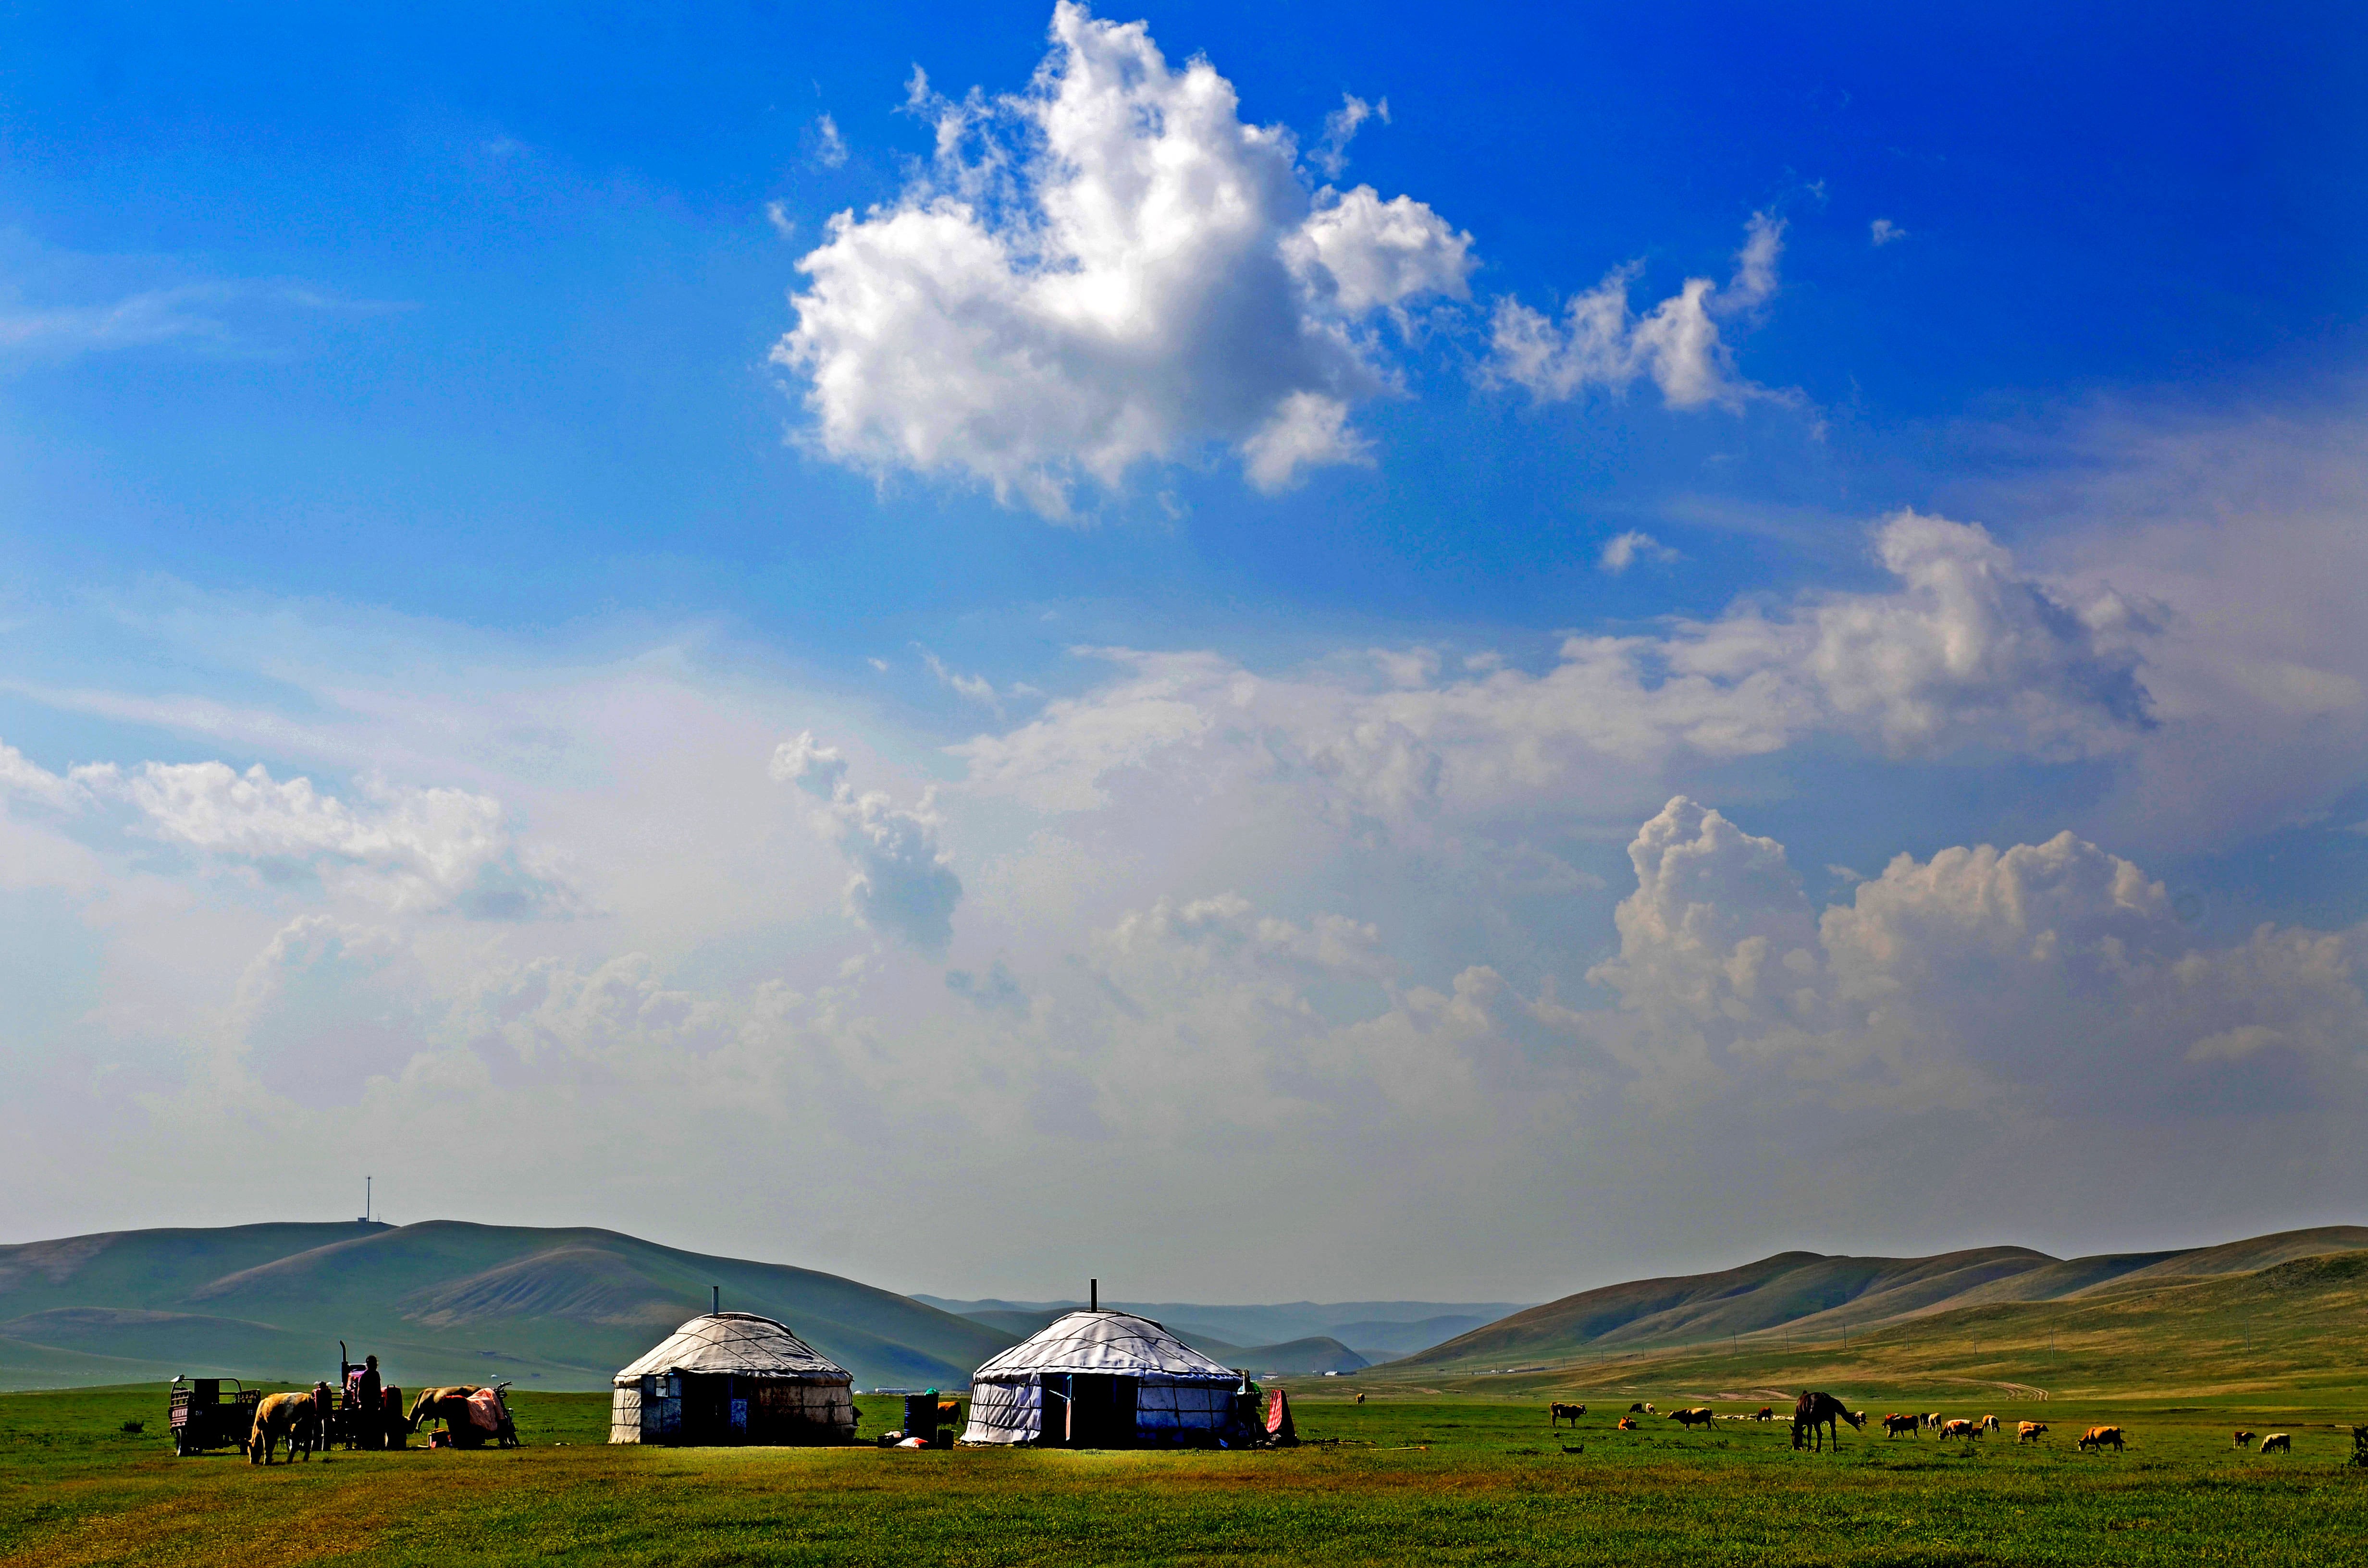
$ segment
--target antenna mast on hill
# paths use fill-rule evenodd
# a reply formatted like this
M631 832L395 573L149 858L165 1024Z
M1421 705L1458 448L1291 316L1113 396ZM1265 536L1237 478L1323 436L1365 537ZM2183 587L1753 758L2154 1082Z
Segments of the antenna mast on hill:
M370 1218L371 1201L371 1185L374 1178L366 1175L366 1196L364 1215L360 1217L362 1222L368 1223Z

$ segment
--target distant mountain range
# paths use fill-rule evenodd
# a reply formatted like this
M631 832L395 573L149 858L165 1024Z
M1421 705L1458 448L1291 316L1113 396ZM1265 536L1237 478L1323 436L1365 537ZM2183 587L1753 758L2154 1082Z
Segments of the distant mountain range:
M1793 1251L1719 1273L1642 1280L1588 1290L1508 1315L1409 1357L1398 1368L1461 1370L1537 1367L1612 1354L1720 1341L1837 1335L1962 1309L2003 1303L2085 1301L2222 1276L2250 1275L2303 1258L2368 1250L2368 1228L2343 1226L2288 1232L2203 1248L2058 1259L2029 1249L1994 1246L1921 1258L1850 1257Z
M727 1307L777 1317L853 1373L860 1387L964 1386L978 1363L1082 1302L911 1298L818 1271L685 1252L604 1230L486 1226L445 1221L399 1227L357 1222L121 1232L0 1247L0 1389L164 1380L178 1372L303 1381L334 1373L339 1338L356 1355L378 1353L389 1380L402 1385L508 1378L529 1389L595 1389L682 1321L707 1310L715 1286ZM1533 1367L1725 1341L1775 1345L2015 1303L2114 1301L2368 1249L2368 1227L2293 1231L2211 1247L2060 1259L2030 1249L1993 1246L1922 1258L1850 1257L1791 1251L1732 1270L1613 1285L1540 1305L1395 1301L1235 1305L1109 1301L1158 1321L1212 1357L1258 1374L1377 1371L1450 1374Z
M1232 1305L1183 1302L1136 1302L1110 1300L1103 1304L1156 1320L1204 1353L1244 1369L1280 1374L1350 1370L1413 1354L1523 1310L1522 1302L1453 1303L1395 1301ZM1024 1337L1063 1314L1085 1307L1085 1301L1018 1301L994 1299L965 1301L916 1293L915 1300Z
M853 1373L859 1386L962 1386L977 1365L1018 1336L871 1286L817 1271L688 1253L604 1230L504 1227L438 1221L400 1227L358 1222L122 1232L0 1247L0 1389L161 1380L177 1373L301 1381L335 1375L340 1338L357 1358L373 1352L397 1385L510 1379L529 1389L595 1389L686 1319L707 1311L717 1285L726 1307L775 1316Z

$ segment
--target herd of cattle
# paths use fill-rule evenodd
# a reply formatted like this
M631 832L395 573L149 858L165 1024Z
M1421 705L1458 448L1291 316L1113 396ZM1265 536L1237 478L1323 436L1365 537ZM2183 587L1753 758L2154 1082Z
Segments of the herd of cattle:
M1850 1411L1830 1394L1804 1391L1795 1403L1792 1434L1793 1448L1823 1447L1823 1433L1835 1431L1836 1419L1863 1430L1869 1419L1866 1411ZM1880 1419L1887 1438L1935 1431L1941 1440L1975 1440L1988 1433L2003 1433L2003 1425L1996 1415L1945 1419L1940 1412L1885 1415ZM1709 1427L1717 1420L1765 1422L1776 1418L1775 1407L1764 1405L1754 1413L1722 1415L1704 1405L1659 1412L1651 1402L1636 1402L1616 1424L1618 1431L1638 1430L1640 1416L1655 1415L1678 1422L1682 1428ZM2075 1444L2081 1451L2124 1450L2128 1437L2120 1426L2098 1426L2088 1428ZM1587 1411L1586 1404L1554 1402L1549 1406L1550 1426L1567 1421L1574 1429ZM2051 1430L2046 1423L2022 1420L2016 1426L2016 1444L2037 1445ZM2277 1432L2260 1437L2260 1453L2292 1453L2291 1433ZM2238 1428L2234 1434L2235 1446L2241 1450L2251 1446L2258 1434Z
M444 1427L431 1446L475 1447L488 1440L507 1448L519 1442L499 1387L453 1385L423 1390L405 1415L400 1412L399 1402L390 1402L382 1430L365 1432L350 1426L346 1434L348 1446L377 1448L404 1447L404 1438L439 1420ZM241 1445L250 1463L270 1464L283 1443L291 1464L301 1453L308 1461L313 1452L331 1445L330 1415L338 1408L329 1384L323 1381L309 1392L284 1392L267 1395L256 1405L252 1430Z

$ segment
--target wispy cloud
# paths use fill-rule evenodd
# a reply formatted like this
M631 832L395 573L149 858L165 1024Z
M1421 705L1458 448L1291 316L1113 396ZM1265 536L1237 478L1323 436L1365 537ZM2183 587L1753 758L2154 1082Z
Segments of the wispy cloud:
M848 160L849 150L832 115L825 113L819 116L814 123L814 146L812 155L814 162L823 167L834 169L843 166Z
M205 280L142 290L96 302L0 306L0 359L63 358L163 346L176 346L217 351L265 346L274 335L268 320L273 316L380 313L406 308L399 302L345 300L309 285L286 281Z
M1650 534L1638 530L1629 530L1616 535L1605 544L1599 557L1599 568L1614 575L1622 574L1636 562L1668 562L1680 559L1679 552L1659 542Z
M1348 165L1347 149L1363 124L1371 118L1387 126L1392 119L1386 97L1372 104L1355 96L1344 93L1342 107L1326 117L1323 139L1308 153L1308 161L1330 177L1338 179Z

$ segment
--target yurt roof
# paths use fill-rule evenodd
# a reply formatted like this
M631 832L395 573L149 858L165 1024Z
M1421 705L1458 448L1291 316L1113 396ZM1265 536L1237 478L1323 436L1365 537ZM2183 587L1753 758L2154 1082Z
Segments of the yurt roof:
M996 1355L976 1369L973 1381L1017 1380L1042 1373L1099 1373L1117 1375L1158 1375L1192 1380L1236 1381L1239 1374L1189 1346L1156 1322L1124 1312L1084 1311L1068 1313L1023 1342Z
M675 1372L852 1381L850 1375L795 1335L784 1324L757 1314L734 1312L700 1315L689 1320L655 1347L619 1371L613 1381L621 1385L648 1375Z

